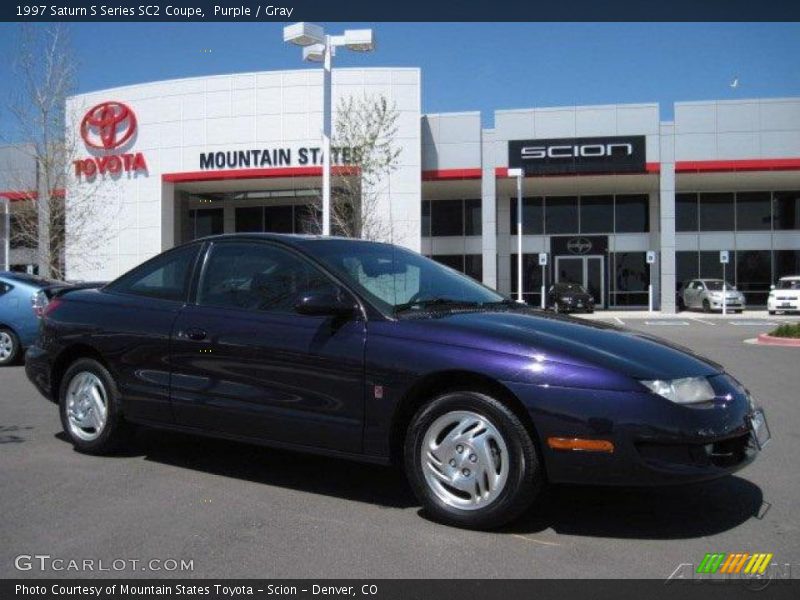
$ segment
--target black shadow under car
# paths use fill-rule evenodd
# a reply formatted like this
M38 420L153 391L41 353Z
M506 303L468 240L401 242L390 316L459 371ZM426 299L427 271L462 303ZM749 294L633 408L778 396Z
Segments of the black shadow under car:
M146 425L381 463L402 463L415 492L429 513L445 522L478 528L496 527L518 516L534 501L545 482L651 485L701 481L727 475L749 463L769 436L763 415L746 389L716 363L642 334L529 309L440 264L398 246L346 239L265 234L240 234L206 238L165 252L99 289L68 291L51 299L43 317L39 339L27 352L26 374L43 394L58 405L64 429L77 450L105 454L124 444L133 425Z

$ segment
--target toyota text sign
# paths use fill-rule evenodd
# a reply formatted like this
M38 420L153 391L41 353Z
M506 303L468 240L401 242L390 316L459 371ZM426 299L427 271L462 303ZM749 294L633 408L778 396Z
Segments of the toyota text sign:
M568 138L509 141L509 151L508 164L509 168L523 168L525 175L561 175L603 173L638 173L646 171L645 136L615 136L611 137Z

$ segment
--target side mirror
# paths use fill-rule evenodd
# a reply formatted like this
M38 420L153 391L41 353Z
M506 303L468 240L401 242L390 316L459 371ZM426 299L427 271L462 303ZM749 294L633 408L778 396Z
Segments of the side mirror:
M294 308L297 313L312 316L353 316L359 308L357 304L348 294L333 288L321 290L313 290L300 295L296 303Z

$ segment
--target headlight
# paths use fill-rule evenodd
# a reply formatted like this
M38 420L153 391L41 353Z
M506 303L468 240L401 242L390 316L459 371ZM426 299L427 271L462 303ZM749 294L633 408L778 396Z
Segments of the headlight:
M687 378L675 379L670 381L662 380L642 381L642 383L654 393L678 404L690 404L706 402L714 399L715 393L706 377L691 377Z
M561 297L560 300L561 302L566 303L570 303L572 302L572 298L570 297Z

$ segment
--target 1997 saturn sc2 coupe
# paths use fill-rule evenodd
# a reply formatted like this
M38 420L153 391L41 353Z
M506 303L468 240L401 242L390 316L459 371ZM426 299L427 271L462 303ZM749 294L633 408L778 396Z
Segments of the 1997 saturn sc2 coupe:
M703 481L729 474L749 463L770 436L764 416L745 388L719 366L688 351L638 333L537 311L516 303L452 269L398 246L348 239L255 234L210 237L169 250L99 289L68 291L50 300L43 317L39 339L27 352L27 376L47 398L58 404L64 429L78 451L99 454L111 452L125 442L134 423L375 462L403 464L414 491L430 515L448 523L475 528L494 528L522 514L547 482L648 485Z

